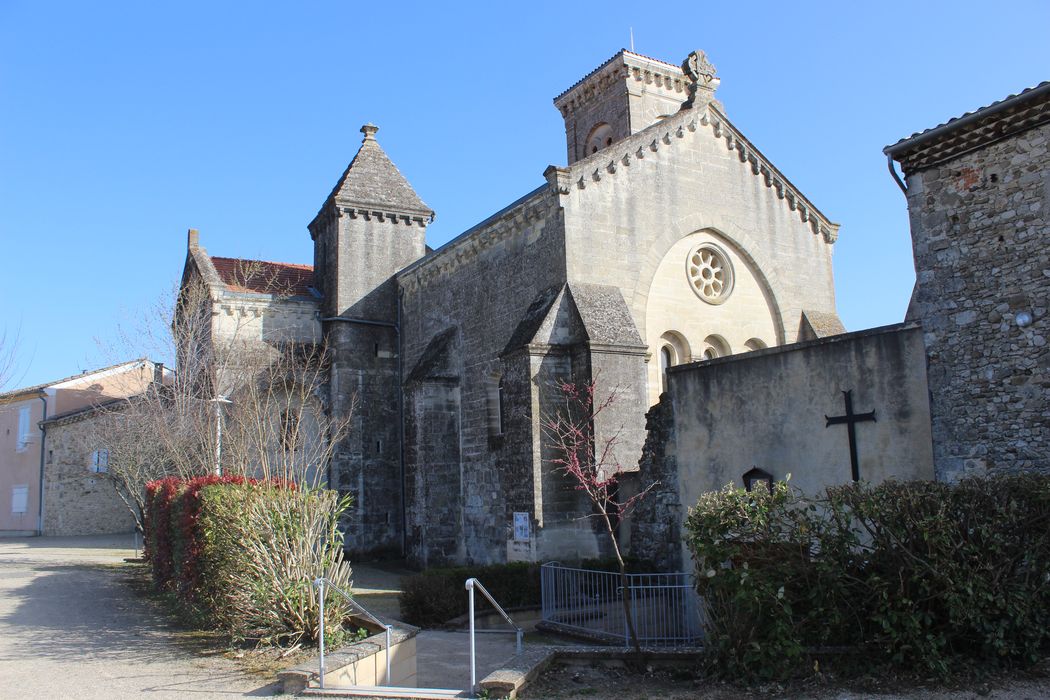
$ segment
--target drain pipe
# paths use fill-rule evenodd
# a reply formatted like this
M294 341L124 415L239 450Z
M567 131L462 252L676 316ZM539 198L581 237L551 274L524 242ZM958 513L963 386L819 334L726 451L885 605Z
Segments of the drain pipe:
M887 162L888 168L894 180L898 186L907 198L908 190L906 185L898 174L894 165L894 160L891 155L887 154Z
M402 339L400 330L402 309L402 293L399 289L398 295L396 323L361 318L337 316L321 318L321 322L338 322L389 328L394 331L397 339L397 392L399 469L402 531L401 542L401 557L407 556L407 515L405 483L404 436L404 403L402 387L403 379Z
M39 426L41 431L40 452L39 478L38 497L38 535L43 537L44 531L44 496L45 474L45 451L46 429L43 424L47 419L47 400L46 393L42 393L38 398L43 402L43 415Z

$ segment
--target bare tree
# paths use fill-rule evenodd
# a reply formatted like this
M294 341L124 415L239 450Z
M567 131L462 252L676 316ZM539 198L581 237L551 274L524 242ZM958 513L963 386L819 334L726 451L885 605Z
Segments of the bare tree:
M625 498L620 495L618 485L624 468L617 460L616 455L622 426L606 437L598 438L594 427L600 416L616 404L620 394L615 388L605 397L597 397L597 379L584 383L559 382L563 403L561 410L543 418L541 422L548 444L558 455L550 461L563 473L571 478L575 488L587 496L596 512L589 517L597 517L607 534L617 561L623 594L622 601L629 640L637 653L641 651L631 610L630 589L625 563L616 534L616 524L624 519L634 507L658 482L653 482L637 493Z
M120 333L124 345L150 346L155 356L176 358L175 371L161 376L145 390L122 401L99 405L95 441L110 449L109 470L112 484L142 526L145 483L166 476L190 477L219 471L263 479L277 479L311 487L321 486L333 451L349 430L351 415L333 416L326 404L329 361L325 343L287 337L262 341L256 314L231 313L216 321L221 312L208 286L198 278L189 278L178 288L169 302L155 305L136 333ZM269 289L272 304L278 304L285 292L274 278L260 281L266 269L247 260L236 272L240 286ZM260 302L260 314L269 310Z
M12 333L5 329L0 333L0 392L7 391L15 380L15 375L17 371L18 357L18 348L20 344L20 335L18 331Z

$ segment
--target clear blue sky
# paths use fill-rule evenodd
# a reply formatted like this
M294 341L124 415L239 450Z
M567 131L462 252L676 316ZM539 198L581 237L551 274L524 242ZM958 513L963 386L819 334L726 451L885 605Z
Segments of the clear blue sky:
M565 164L564 129L552 98L627 44L633 26L636 51L678 64L693 48L705 49L723 80L718 94L732 120L826 215L843 224L834 257L839 312L850 331L902 320L914 279L904 197L887 174L882 146L1050 78L1050 2L1038 2L698 3L539 2L470 4L371 2L59 2L0 0L0 326L21 331L22 385L55 379L110 360L95 346L171 287L183 268L186 228L196 227L211 254L310 263L312 250L306 227L360 143L359 125L375 121L382 145L438 217L427 236L437 246L538 185L547 164Z

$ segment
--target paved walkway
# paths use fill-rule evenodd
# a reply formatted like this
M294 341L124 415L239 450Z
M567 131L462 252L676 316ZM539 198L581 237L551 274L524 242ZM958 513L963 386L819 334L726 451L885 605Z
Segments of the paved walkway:
M116 700L133 697L222 699L275 694L267 679L243 673L234 662L220 657L202 658L176 645L166 626L122 581L119 573L107 568L133 555L131 535L118 537L0 539L0 697L94 699Z

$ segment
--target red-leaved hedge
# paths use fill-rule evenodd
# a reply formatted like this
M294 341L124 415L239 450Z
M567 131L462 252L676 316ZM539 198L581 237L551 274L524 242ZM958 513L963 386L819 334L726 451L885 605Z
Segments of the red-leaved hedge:
M199 565L202 545L202 534L197 526L200 509L200 492L205 487L224 484L238 485L261 483L241 476L223 476L209 475L185 479L170 477L149 482L146 487L145 531L146 555L151 563L155 587L172 590L185 600L191 601L199 587L201 574ZM274 482L275 486L294 489L295 484Z

